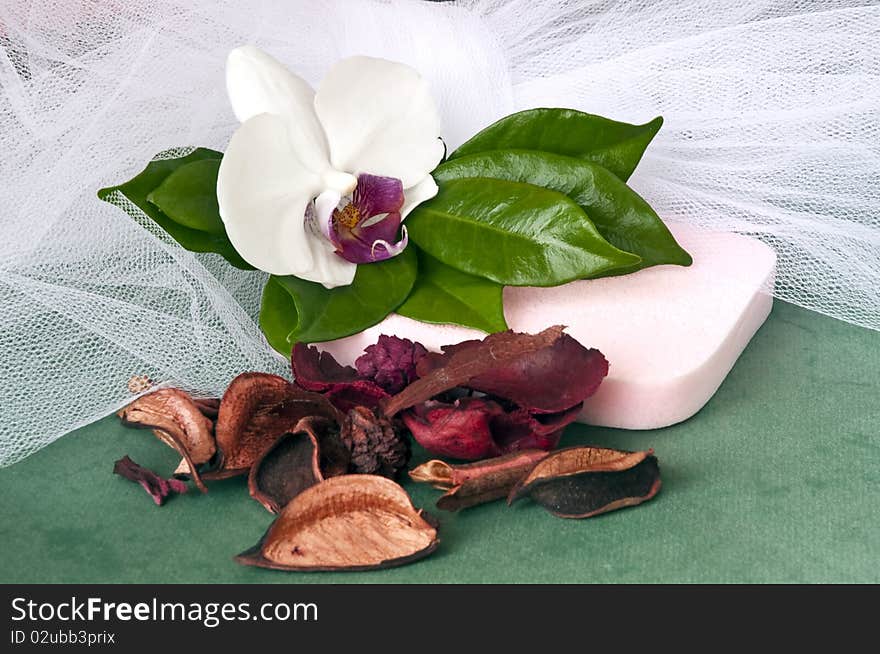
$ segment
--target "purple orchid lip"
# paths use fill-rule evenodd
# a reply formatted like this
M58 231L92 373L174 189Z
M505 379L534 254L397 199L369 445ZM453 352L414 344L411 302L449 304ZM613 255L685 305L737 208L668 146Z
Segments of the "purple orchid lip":
M399 179L366 174L360 174L350 203L341 208L334 209L329 216L325 231L336 248L336 253L346 260L356 264L377 262L391 258L404 250L408 242L406 228L402 229L402 238L397 241L397 234L401 224L400 210L404 202L403 186Z

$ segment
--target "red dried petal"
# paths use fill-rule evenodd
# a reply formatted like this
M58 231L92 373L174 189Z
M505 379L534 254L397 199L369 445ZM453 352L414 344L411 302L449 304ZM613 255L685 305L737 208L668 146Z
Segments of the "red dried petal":
M372 409L376 408L380 401L390 397L389 393L371 379L363 378L353 367L340 365L330 353L320 351L315 347L299 343L293 347L291 358L293 372L296 385L306 390L322 393L338 410L344 413L357 406L365 406ZM387 337L380 337L380 342L385 343L383 351L388 349ZM387 364L382 372L386 376L392 374ZM412 364L413 371L416 366ZM395 348L400 349L398 344Z
M358 373L353 367L340 365L329 352L322 352L316 347L307 345L303 343L298 343L292 348L291 363L295 383L306 390L317 392L324 392L339 384L353 382L359 379Z
M452 404L431 401L425 402L403 413L401 417L417 442L428 451L439 456L446 456L467 460L474 460L499 455L500 451L493 437L491 423L493 418L504 411L497 403L478 398L463 398Z
M569 409L594 391L607 372L607 363L599 353L585 355L588 351L571 338L564 335L562 326L553 326L537 334L526 334L509 331L492 334L479 341L470 341L444 348L443 355L428 355L422 358L417 367L419 378L383 404L389 416L425 401L457 386L472 388L513 401L532 411L552 413ZM580 366L587 366L587 370L581 371Z
M362 380L344 384L333 384L323 395L340 411L344 413L357 406L362 406L374 409L379 406L380 401L390 397L382 388L369 381Z
M170 495L187 493L187 485L182 481L175 479L164 479L152 471L137 464L126 455L115 462L113 472L129 480L137 483L143 487L157 505L161 506Z
M517 409L497 415L492 422L493 437L498 446L500 451L505 453L529 449L551 450L557 446L565 427L575 421L582 408L582 404L578 404L568 410L552 414L540 414L534 415L523 409Z
M519 356L496 367L490 367L467 380L463 385L477 391L507 399L534 413L554 413L566 410L593 395L608 372L609 364L600 351L586 348L571 336L560 331L552 345L524 352ZM443 354L432 354L421 360L417 369L419 376L425 376L431 372L446 365L456 357L464 358L480 356L483 349L487 347L487 341L472 340L453 345L443 347Z
M557 446L565 427L575 420L581 408L579 404L565 412L534 415L523 409L515 406L508 408L489 398L467 397L450 404L436 401L428 401L401 414L402 419L420 445L433 454L467 460L476 460L529 449L551 450Z

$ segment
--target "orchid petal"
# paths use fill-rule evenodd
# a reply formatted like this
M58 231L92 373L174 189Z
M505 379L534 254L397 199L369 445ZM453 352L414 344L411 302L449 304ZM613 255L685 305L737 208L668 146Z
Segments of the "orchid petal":
M232 137L220 165L217 184L217 194L220 211L229 238L238 253L250 264L263 271L278 275L291 275L333 286L349 283L353 279L355 266L335 255L331 244L307 228L305 215L312 198L322 190L322 178L304 164L292 146L289 121L271 114L261 114L244 122Z
M402 252L408 246L408 233L405 225L402 229L402 237L400 241L392 244L385 240L375 240L372 246L372 257L377 261L396 256ZM386 251L386 256L379 255L376 250L380 247Z
M417 184L409 188L404 189L404 194L405 200L400 212L402 220L406 218L409 213L421 203L430 199L436 196L439 190L437 185L431 175L427 175L424 179Z
M329 240L333 240L334 234L332 227L332 214L339 204L341 199L340 193L333 190L323 191L314 201L315 219L320 232Z
M362 223L353 228L335 224L333 239L340 257L357 264L366 264L390 258L401 252L408 242L404 229L404 237L401 241L394 243L400 224L400 215L397 211L385 215L382 219L370 224Z
M362 218L366 218L399 211L405 199L403 187L399 179L362 173L358 177L358 183L353 195L352 202L357 208Z
M319 173L329 168L328 148L322 127L314 111L314 92L308 83L291 72L277 60L254 46L242 46L231 51L227 58L226 73L227 90L234 114L242 122L262 113L268 113L283 116L290 121L290 141L304 165Z
M413 69L406 65L375 58L359 56L342 60L333 66L322 82L315 96L315 109L326 134L332 164L335 169L356 173L367 173L400 179L404 188L416 185L437 166L444 153L444 146L440 138L440 118L426 81Z
M307 243L314 257L311 270L297 275L306 280L320 283L329 289L337 287L350 285L353 281L357 270L357 265L344 259L337 254L334 244L327 240L323 235L306 230Z

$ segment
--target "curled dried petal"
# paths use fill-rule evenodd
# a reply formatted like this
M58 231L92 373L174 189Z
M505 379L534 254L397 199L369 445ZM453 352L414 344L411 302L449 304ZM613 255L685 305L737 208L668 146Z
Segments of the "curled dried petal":
M187 492L187 487L184 482L174 479L165 480L154 472L137 464L126 455L115 462L113 472L118 475L141 485L157 505L161 506L172 494L182 494Z
M595 447L573 447L554 452L539 462L510 492L509 503L527 495L557 516L567 518L586 518L629 506L633 506L651 499L660 491L661 483L658 462L652 451L631 452Z
M295 432L285 434L272 445L251 467L248 480L249 491L252 497L259 502L269 511L277 514L294 497L307 488L324 481L319 464L319 448L315 435L302 428Z
M170 388L156 390L139 398L117 413L125 425L152 429L154 434L184 457L187 470L191 472L194 481L203 492L207 490L200 478L197 466L211 460L216 450L212 421L205 416L190 396L182 390Z
M517 407L507 408L490 398L474 397L463 397L452 403L433 401L425 402L403 412L400 417L420 445L433 454L467 460L475 460L521 450L534 449L550 450L558 444L563 428L575 420L581 408L579 404L561 413L532 415L527 411Z
M491 366L464 382L468 388L508 400L533 413L555 413L567 410L594 394L608 373L609 363L597 349L588 349L559 328L551 328L556 337L551 343L536 349L524 349L521 354ZM479 356L489 339L482 341L473 340L445 347L442 355L431 354L418 368L422 375L441 366L453 357ZM511 338L528 336L507 332Z
M299 342L294 345L291 355L291 364L295 383L304 389L316 392L324 392L331 389L334 385L347 383L356 381L360 378L357 370L349 366L341 366L329 352L322 352L316 347Z
M265 373L243 373L233 380L222 398L215 428L217 443L222 456L220 469L206 476L217 478L246 474L260 455L282 435L294 429L302 418L309 416L318 416L334 420L339 420L339 414L324 396L302 390L281 377Z
M436 488L447 491L437 502L437 507L443 510L455 511L508 496L511 490L535 465L539 461L548 456L548 452L541 450L527 450L467 464L452 465L436 459L421 465L410 472L410 477L415 481L431 483Z
M569 409L594 392L608 371L607 362L597 350L588 350L562 331L563 327L556 325L536 334L521 334L509 331L489 335L481 341L468 341L444 348L444 354L429 354L421 358L416 368L419 378L382 405L389 417L457 386L464 386L510 400L533 412L554 413Z
M290 501L257 545L235 558L239 563L275 569L297 571L378 569L401 565L425 557L437 548L438 541L436 528L427 520L422 511L415 509L407 493L397 484L385 478L371 475L344 475L324 481L301 492Z

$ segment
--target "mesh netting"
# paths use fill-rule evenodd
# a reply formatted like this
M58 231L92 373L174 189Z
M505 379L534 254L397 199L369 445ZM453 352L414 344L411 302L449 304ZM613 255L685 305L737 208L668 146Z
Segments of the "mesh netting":
M242 2L142 0L96 0L80 3L2 0L0 7L0 343L0 464L11 464L72 429L104 415L132 399L125 383L137 373L205 395L218 395L236 373L250 369L284 372L287 364L266 345L255 322L264 275L233 270L218 257L185 252L120 197L135 219L95 198L96 189L130 178L157 152L190 144L223 149L236 124L225 96L223 69L227 51L245 42L261 46L315 84L334 60L357 53L407 62L429 78L444 120L444 135L451 149L494 119L516 110L538 106L568 106L636 123L663 114L666 122L631 183L667 218L754 235L772 245L780 255L776 294L786 300L872 329L880 329L880 55L880 7L874 2L820 0L739 2L638 0L630 2L533 0L450 2Z

